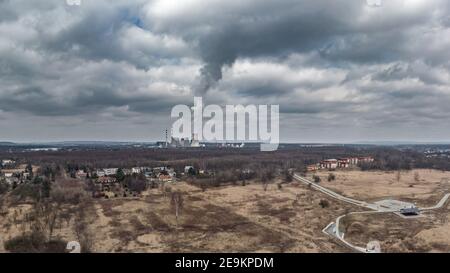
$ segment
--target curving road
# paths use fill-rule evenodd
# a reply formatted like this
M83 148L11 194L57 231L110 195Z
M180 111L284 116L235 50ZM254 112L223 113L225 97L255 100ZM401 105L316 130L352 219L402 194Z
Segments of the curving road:
M349 215L362 214L387 213L395 212L399 213L401 209L397 208L392 208L362 201L346 197L311 181L304 177L294 174L294 179L307 185L309 185L313 188L333 198L350 204L355 205L366 208L370 209L373 211L353 212L339 216L336 221L331 223L326 227L323 230L324 233L332 235L342 242L344 244L350 248L358 252L362 252L366 253L371 252L364 248L355 246L350 243L344 239L344 233L341 233L339 228L341 219ZM419 208L419 211L429 211L438 209L444 206L450 197L450 193L447 193L436 205L431 207Z

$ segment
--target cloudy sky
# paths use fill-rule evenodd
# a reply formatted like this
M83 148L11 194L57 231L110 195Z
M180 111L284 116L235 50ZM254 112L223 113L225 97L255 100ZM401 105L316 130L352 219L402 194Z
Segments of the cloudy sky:
M450 141L450 2L446 0L383 0L379 7L369 4L372 0L207 0L81 0L81 6L70 6L63 0L0 0L0 141L111 140L149 141L163 139L164 129L171 126L170 111L175 104L192 104L194 95L202 95L206 103L229 104L280 104L280 136L282 141L297 142L342 142L383 140Z

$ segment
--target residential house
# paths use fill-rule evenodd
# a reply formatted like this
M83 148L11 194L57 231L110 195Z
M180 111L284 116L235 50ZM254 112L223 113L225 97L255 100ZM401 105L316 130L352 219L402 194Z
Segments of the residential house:
M87 173L83 170L78 170L75 174L76 178L81 179L86 179L87 175Z
M350 164L353 165L357 165L359 160L358 161L358 157L353 157L349 158L350 160Z
M14 183L19 184L19 178L15 177L6 177L5 180L6 183L10 185L13 185Z
M1 166L4 166L2 167L15 164L15 161L10 159L5 159L1 161Z
M367 163L369 163L374 162L374 158L369 156L365 156L367 157L360 157L358 158L358 162Z
M101 170L97 170L96 173L97 177L102 177L106 176L106 175L105 171Z
M319 168L320 167L316 164L311 164L313 165L308 165L307 167L307 171L310 172L317 171Z
M144 168L142 167L133 167L131 170L132 174L138 174L142 173Z
M338 168L349 168L351 164L350 163L351 159L350 161L350 158L342 158L338 160Z
M161 182L172 182L173 180L172 178L168 173L166 174L162 172L160 173L159 173L157 177L160 183Z
M106 176L116 175L118 170L118 168L107 168L103 169L103 170Z
M323 160L320 164L321 168L324 169L336 169L338 166L338 160L336 159L326 159L328 160Z
M96 182L99 184L106 185L106 184L109 185L116 183L117 183L117 179L113 177L112 177L102 176L104 177L99 177Z

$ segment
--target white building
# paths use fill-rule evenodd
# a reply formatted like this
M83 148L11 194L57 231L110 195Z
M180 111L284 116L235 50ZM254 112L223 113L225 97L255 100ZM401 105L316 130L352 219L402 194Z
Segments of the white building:
M7 159L5 159L1 161L1 165L4 166L15 164L15 161L13 160Z
M98 177L102 177L106 175L104 171L102 170L98 170L97 169L96 174Z
M321 167L321 168L326 169L336 169L338 166L338 160L336 159L326 159L328 160L324 160L320 163Z
M118 170L118 168L107 168L103 169L103 170L105 174L105 175L109 176L110 175L116 175Z

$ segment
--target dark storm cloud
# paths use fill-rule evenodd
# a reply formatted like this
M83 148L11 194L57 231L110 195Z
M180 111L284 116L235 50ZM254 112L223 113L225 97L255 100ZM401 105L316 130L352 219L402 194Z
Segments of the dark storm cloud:
M16 123L38 128L40 123L53 128L73 126L90 126L88 131L106 130L109 123L126 119L137 128L151 119L160 122L169 116L171 107L177 104L192 104L193 94L204 95L206 103L231 104L280 104L280 110L289 116L290 124L312 124L316 127L331 126L339 128L343 136L350 125L371 128L370 124L394 128L403 122L416 126L433 121L441 122L449 118L450 88L450 55L449 2L444 0L384 1L381 8L369 7L365 0L306 1L294 0L247 1L153 0L118 1L107 0L83 1L80 7L66 5L64 0L16 1L0 0L0 120L6 122L17 119ZM436 135L445 135L445 129L435 129ZM162 131L168 124L152 124ZM31 117L40 121L28 124Z
M404 58L411 59L417 56L409 56L404 47L415 36L408 32L418 26L426 25L431 19L433 9L446 4L432 0L423 12L416 10L409 11L407 7L399 5L400 1L390 1L398 4L387 5L383 11L370 10L365 1L272 1L261 3L257 1L249 1L253 4L238 3L234 0L228 5L213 1L206 5L205 10L217 9L216 16L205 16L201 18L189 18L190 14L196 15L195 11L174 8L175 12L165 11L159 16L157 4L153 14L157 19L150 18L149 21L159 20L160 29L182 36L187 40L197 41L199 53L205 63L201 71L202 78L199 92L203 93L221 79L223 66L232 65L237 58L268 56L277 56L282 57L294 52L299 53L318 51L322 57L335 61L368 62L387 62ZM174 17L181 15L181 11L186 12L188 17L177 22ZM402 9L407 11L389 10L385 9Z

